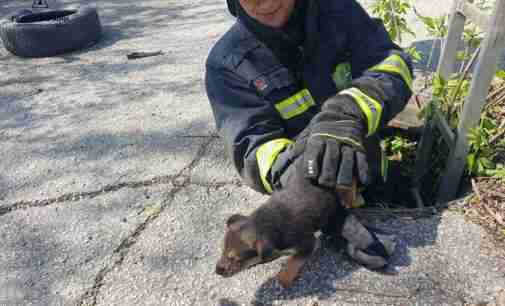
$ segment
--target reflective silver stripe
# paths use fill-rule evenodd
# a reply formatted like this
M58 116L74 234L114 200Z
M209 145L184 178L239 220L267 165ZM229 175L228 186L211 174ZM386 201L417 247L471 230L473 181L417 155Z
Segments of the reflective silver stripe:
M304 96L301 97L301 98L293 102L293 103L282 110L283 113L287 114L291 113L295 110L301 107L307 103L309 103L311 102L310 97Z
M275 107L278 111L283 119L287 120L303 113L307 110L312 106L316 104L315 103L310 93L307 89L303 89L292 96L276 104L275 103Z

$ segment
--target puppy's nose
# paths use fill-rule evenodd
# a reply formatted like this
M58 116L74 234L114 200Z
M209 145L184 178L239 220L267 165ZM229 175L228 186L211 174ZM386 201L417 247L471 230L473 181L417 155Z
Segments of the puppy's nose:
M219 265L216 265L216 271L215 269L216 274L221 275L223 275L225 272L225 268Z

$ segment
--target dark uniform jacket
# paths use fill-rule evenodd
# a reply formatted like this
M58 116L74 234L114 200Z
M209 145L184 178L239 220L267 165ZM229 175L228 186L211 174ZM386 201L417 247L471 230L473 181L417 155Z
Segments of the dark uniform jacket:
M259 192L271 192L273 188L270 171L279 155L286 151L297 135L305 128L327 98L338 93L348 94L354 98L367 117L370 136L403 109L412 93L412 66L410 58L396 45L392 42L380 20L371 18L355 0L299 0L307 3L304 7L303 22L304 40L286 51L286 44L282 43L276 48L260 40L239 17L236 22L213 47L207 59L205 80L207 93L214 115L217 128L225 143L227 152L245 183ZM385 94L383 101L376 101L356 85L362 78L373 78Z

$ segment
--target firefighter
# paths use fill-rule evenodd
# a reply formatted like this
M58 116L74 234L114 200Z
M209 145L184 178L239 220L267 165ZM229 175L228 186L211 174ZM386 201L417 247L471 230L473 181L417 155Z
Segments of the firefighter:
M225 143L226 150L236 169L246 184L257 191L268 194L283 187L293 173L298 173L310 179L313 183L334 190L336 186L351 186L355 176L362 187L382 180L378 132L398 113L404 108L412 93L412 62L408 55L398 46L392 42L381 21L370 17L355 0L227 0L229 12L237 19L233 25L213 47L207 59L205 81L207 93L218 130ZM292 169L291 164L297 158L303 158L302 169Z

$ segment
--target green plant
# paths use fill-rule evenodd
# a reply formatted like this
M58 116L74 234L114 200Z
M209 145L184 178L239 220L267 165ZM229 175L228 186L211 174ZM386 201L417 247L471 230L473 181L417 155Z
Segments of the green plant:
M415 161L416 147L417 143L407 138L400 135L394 135L396 136L387 137L381 141L381 146L388 160L397 162L401 162L400 167L400 171L405 175L409 176L413 174L414 169L415 165Z
M489 176L490 172L489 171L497 170L497 166L493 161L493 159L496 155L496 151L490 142L490 138L494 133L497 127L493 119L488 118L484 115L480 122L479 126L475 127L469 132L468 139L470 147L470 152L467 156L468 171L470 175L479 176Z
M465 43L465 50L458 52L457 58L461 61L460 72L461 74L466 65L466 61L470 60L470 54L471 50L478 48L481 43L483 39L483 34L477 27L477 26L472 23L468 23L465 27L463 33L463 40Z
M405 0L377 0L372 6L372 10L373 14L382 19L387 30L392 40L401 43L402 41L402 34L405 33L415 36L415 33L409 28L405 17L411 8L411 6L409 2Z
M404 51L408 54L409 54L412 59L414 63L417 63L421 61L423 53L416 48L414 47L409 47L404 49Z
M501 79L504 80L505 80L505 70L498 70L495 75L496 77Z
M446 36L448 31L446 23L447 21L447 15L443 15L438 17L434 17L424 16L420 15L414 8L414 11L416 15L424 24L428 32L428 34L434 37L438 38L442 38Z
M404 154L412 151L416 146L416 142L413 142L404 137L398 136L390 137L385 139L385 145L384 147L388 153L389 157L394 157L395 160L402 160Z
M468 140L470 148L467 158L467 168L469 176L489 176L505 178L505 168L503 158L505 158L505 141L502 136L505 132L505 120L499 117L505 115L505 112L501 113L496 109L501 109L501 105L495 105L495 107L486 107L482 113L480 122L478 126L472 129L468 135ZM463 102L468 94L470 87L470 79L466 73L458 73L451 76L450 80L446 80L438 74L434 75L431 82L433 99L422 112L424 116L429 117L433 115L434 107L437 107L442 113L453 130L456 130L459 119L462 109ZM505 72L497 72L497 77L505 77ZM441 140L437 140L435 147L438 150ZM433 173L438 173L440 169L433 169ZM505 88L505 83L497 87L500 88ZM498 125L500 118L502 123ZM494 104L489 102L488 106ZM502 162L498 156L501 156Z
M432 92L433 98L432 105L429 104L429 107L436 106L445 114L445 117L450 126L454 129L456 128L459 117L459 111L462 105L462 102L469 92L470 84L470 80L464 77L460 74L453 74L449 80L445 80L442 76L437 73L432 77ZM427 109L422 112L423 116L431 115L431 108Z
M443 15L439 17L422 16L414 7L414 11L416 15L424 24L429 35L435 38L441 39L446 36L448 31L446 23L447 23L447 15ZM429 56L427 62L427 67L430 67L433 58L433 54L435 49L435 45L438 40L434 39L432 44ZM444 49L442 45L440 49Z
M465 49L458 53L457 57L461 62L460 70L446 80L438 74L434 74L431 80L433 100L425 106L420 113L421 117L430 118L433 114L435 107L441 111L451 128L456 130L465 98L469 95L470 81L469 68L476 56L482 41L482 34L474 24L468 23L465 27L462 38L465 43ZM498 99L487 105L483 113L479 126L471 130L468 136L470 150L467 159L468 174L472 176L480 175L500 177L505 178L505 140L501 136L505 134L505 121L498 125L499 119L496 115L496 108L505 101L505 82L504 82L495 95ZM438 17L422 16L411 5L408 0L377 0L372 7L372 12L383 20L386 28L393 40L401 43L403 34L415 35L408 26L405 16L412 8L418 18L423 22L429 35L435 38L427 61L427 67L431 66L435 45L439 40L443 45L443 38L447 36L448 29L447 27L448 15ZM389 159L395 161L402 161L402 169L410 173L413 169L416 143L397 135L383 140L382 145ZM435 159L432 171L436 175L440 173L441 161L448 152L440 137L437 137L434 154ZM414 62L419 62L423 55L414 47L404 49L412 58ZM482 9L489 9L488 0L476 0L475 4ZM496 73L496 77L505 81L505 72L501 70ZM503 160L496 159L500 152ZM503 96L500 90L503 89ZM505 112L501 115L505 117Z

